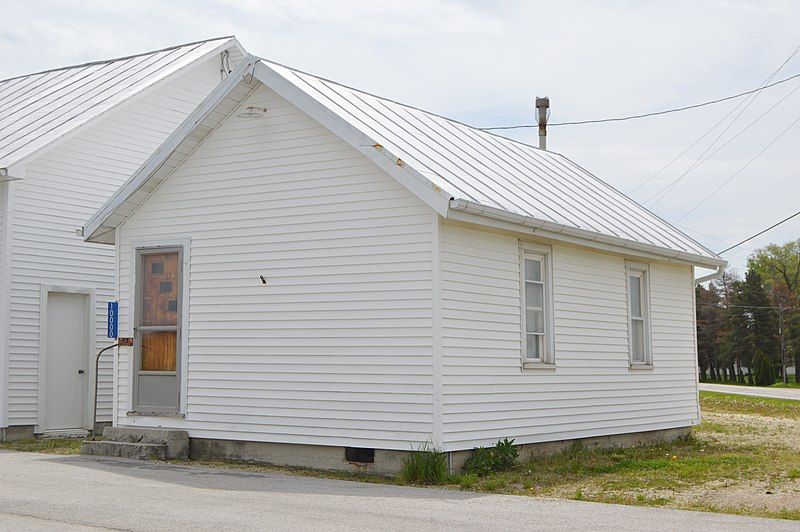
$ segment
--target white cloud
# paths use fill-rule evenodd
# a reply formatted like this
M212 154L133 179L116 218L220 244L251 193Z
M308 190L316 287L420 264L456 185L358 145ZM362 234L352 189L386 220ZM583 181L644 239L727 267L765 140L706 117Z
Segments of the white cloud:
M798 44L796 28L800 26L800 3L789 1L622 1L501 2L441 0L331 1L285 0L149 1L129 2L97 0L79 3L26 1L3 6L4 30L0 37L0 78L66 64L129 54L218 35L233 34L253 53L477 125L531 122L535 95L551 96L553 122L637 113L702 101L755 87L773 71ZM654 173L733 107L734 102L679 114L617 124L550 128L549 147L570 157L625 192ZM798 126L681 225L732 244L798 209ZM654 210L672 221L734 173L800 113L800 92L686 178ZM677 177L706 147L703 143L633 196L642 201ZM800 237L800 221L794 221L744 246L731 259L740 266L747 251L769 242ZM797 85L791 84L763 93L730 131L736 131ZM507 133L527 142L537 142L534 129ZM692 232L713 250L725 247L722 242ZM800 58L795 58L780 75L800 72Z

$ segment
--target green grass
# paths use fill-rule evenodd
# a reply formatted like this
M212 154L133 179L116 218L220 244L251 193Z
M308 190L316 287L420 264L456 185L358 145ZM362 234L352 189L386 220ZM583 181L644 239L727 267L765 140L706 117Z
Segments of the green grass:
M78 454L80 449L81 438L34 438L8 442L0 442L0 449L27 452L47 453L56 454Z
M771 398L765 398L705 391L700 391L702 409L718 412L746 414L773 417L778 417L800 420L800 401Z
M782 381L780 381L770 387L779 388L800 388L800 383L794 381L794 380L793 376L785 385Z
M412 452L407 456L398 475L398 481L404 484L437 485L443 484L447 481L449 476L446 453L427 449Z
M669 443L628 448L590 449L577 444L562 453L522 461L511 471L479 477L461 478L461 488L484 492L551 496L600 502L653 506L666 506L688 509L800 520L800 507L769 507L765 505L723 504L704 495L729 486L751 491L754 498L763 495L761 485L765 484L794 492L799 486L795 483L800 477L800 453L772 441L764 423L769 419L800 420L800 401L760 398L701 391L701 405L704 413L713 418L696 427L691 436ZM726 418L725 414L740 414L735 423Z
M746 382L730 381L718 381L706 379L701 380L702 383L749 387L756 388L800 388L800 383L796 383L793 375L789 377L788 381L785 385L780 378L775 384L768 386L763 386L751 385Z

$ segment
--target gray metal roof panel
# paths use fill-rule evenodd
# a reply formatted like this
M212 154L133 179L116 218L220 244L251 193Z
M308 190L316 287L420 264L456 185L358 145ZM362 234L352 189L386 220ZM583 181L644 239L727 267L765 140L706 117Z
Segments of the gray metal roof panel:
M0 168L12 165L75 128L218 48L228 42L235 42L232 37L222 37L132 56L67 67L0 80Z
M451 196L516 214L636 242L717 259L716 255L688 236L564 156L474 128L459 122L274 63L262 60L267 65L300 89L397 156Z

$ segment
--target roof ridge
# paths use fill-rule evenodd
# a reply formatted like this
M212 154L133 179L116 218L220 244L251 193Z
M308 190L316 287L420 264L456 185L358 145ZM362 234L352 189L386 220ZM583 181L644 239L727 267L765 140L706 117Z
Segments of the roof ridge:
M563 157L564 155L559 152L543 149L528 143L490 131L485 130L459 120L449 117L412 105L379 95L333 80L268 59L256 56L258 60L276 65L294 72L314 77L320 80L337 85L342 87L405 107L461 125L479 133L488 135L543 152L555 154Z
M163 48L135 54L108 59L92 61L83 63L48 69L10 77L8 78L0 79L0 83L36 75L66 70L116 62L172 50L188 46L197 45L218 40L233 39L236 35L228 35L174 45Z

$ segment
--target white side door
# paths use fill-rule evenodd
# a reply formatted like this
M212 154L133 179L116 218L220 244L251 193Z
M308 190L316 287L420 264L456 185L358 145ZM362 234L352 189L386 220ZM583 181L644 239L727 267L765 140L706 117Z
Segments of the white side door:
M89 326L87 314L89 299L88 294L76 293L49 292L47 296L47 307L45 371L45 406L44 431L65 430L80 430L84 427L87 382L90 372L87 366L89 345Z

